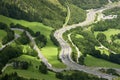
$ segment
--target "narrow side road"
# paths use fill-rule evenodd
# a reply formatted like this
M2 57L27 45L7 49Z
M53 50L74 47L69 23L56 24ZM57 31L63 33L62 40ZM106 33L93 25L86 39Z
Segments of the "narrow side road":
M75 48L77 52L77 62L79 62L78 58L79 59L81 55L82 54L78 48L72 41L70 36L72 35L70 34L68 34L68 39L71 43L74 48L75 46Z
M68 5L67 6L67 16L65 20L65 23L63 25L64 28L68 23L70 18L70 9Z
M18 39L20 36L17 34L15 34L15 38L11 41L4 45L2 45L2 48L1 46L0 51L2 51L6 46L12 44L10 43L14 42L14 40Z

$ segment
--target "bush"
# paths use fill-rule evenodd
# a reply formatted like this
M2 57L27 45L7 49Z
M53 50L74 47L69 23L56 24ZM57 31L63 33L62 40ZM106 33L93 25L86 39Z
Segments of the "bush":
M42 61L39 67L39 71L44 74L47 74L48 72L47 67Z
M54 32L56 31L53 30L50 35L50 38L54 45L59 46L59 42L57 40L54 36Z
M63 79L63 74L58 72L57 74L56 72L56 78Z
M25 31L21 34L21 38L20 36L16 41L21 43L21 44L25 45L30 43L30 40Z
M26 69L24 70L28 69L29 65L28 62L24 61L14 61L13 63L13 67L16 69Z
M5 65L10 59L15 58L23 54L22 53L23 53L21 47L17 47L16 45L14 48L13 46L7 46L2 51L0 51L0 65L5 66ZM1 68L0 69L1 69ZM1 70L0 71L1 71Z
M11 30L7 25L7 24L0 22L0 29L5 30L7 32L7 36L6 36L2 39L2 43L3 45L13 40L15 35L14 31Z

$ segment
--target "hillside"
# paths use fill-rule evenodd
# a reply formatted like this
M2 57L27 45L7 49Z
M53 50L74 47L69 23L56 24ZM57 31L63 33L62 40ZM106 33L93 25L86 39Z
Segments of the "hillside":
M23 1L19 0L4 0L1 4L1 12L5 11L6 10L7 10L6 14L2 13L0 13L6 16L14 18L27 20L30 21L36 21L41 22L46 25L48 25L54 27L58 27L62 26L63 22L64 23L67 12L65 7L60 4L59 1L55 0L21 0Z
M120 4L119 0L0 0L0 80L120 80L120 22L119 24L120 18ZM111 16L115 17L111 19L103 19L109 17L113 17Z
M88 0L90 1L84 0L66 0L68 1L62 0L31 0L33 1L27 0L1 0L2 2L0 4L0 14L5 15L3 16L11 17L17 19L21 19L29 21L35 21L40 22L44 24L55 28L59 28L62 27L62 26L65 22L67 14L67 4L69 7L71 12L69 12L73 15L70 15L70 21L67 23L70 24L81 22L85 20L86 16L85 17L86 12L82 9L88 9L98 7L100 7L109 2L107 1L109 0ZM76 15L76 17L73 16ZM77 17L82 17L80 18ZM77 14L76 12L77 10Z
M85 9L96 8L97 6L97 8L102 6L108 3L108 0L66 0L69 2L67 3L73 4L83 9ZM64 0L58 0L63 4L64 4Z

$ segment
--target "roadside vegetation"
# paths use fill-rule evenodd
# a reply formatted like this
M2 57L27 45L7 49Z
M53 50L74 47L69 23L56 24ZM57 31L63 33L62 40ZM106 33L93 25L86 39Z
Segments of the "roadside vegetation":
M99 8L108 3L108 0L88 0L90 1L86 0L67 0L68 2L73 4L83 9L88 9L95 8Z
M108 0L89 0L91 1L81 0L77 1L77 0L38 0L32 0L34 1L26 0L22 0L24 1L19 0L15 1L16 0L0 0L1 1L0 6L0 34L4 34L0 36L0 46L6 44L11 41L15 39L16 32L19 36L17 39L3 49L0 50L0 80L7 80L11 79L20 80L105 80L107 79L100 78L84 72L74 71L66 71L58 73L54 73L54 72L48 70L46 65L40 60L36 51L34 50L30 40L26 32L27 31L32 35L34 40L35 40L37 45L42 53L48 61L53 67L58 68L65 68L66 66L61 62L60 61L58 57L59 49L59 45L53 36L54 29L55 30L61 27L62 27L65 22L65 18L67 15L67 8L66 4L69 6L70 10L70 14L68 24L73 24L81 22L85 20L86 18L86 9L97 8L103 6L108 3ZM68 38L65 36L70 33L71 33L71 38L73 42L79 49L82 53L82 54L78 60L78 63L82 65L92 66L97 67L105 67L116 68L120 68L120 30L119 32L120 26L120 13L119 8L113 8L115 9L108 10L103 13L108 16L110 12L111 13L115 15L118 15L116 19L110 20L101 21L93 24L91 29L89 30L85 28L79 28L73 29L69 31L64 34L64 38ZM77 52L73 46L71 45L73 51L71 56L74 61L77 62L77 56L78 56ZM114 70L111 69L103 72L111 74L111 72L118 76L120 75L116 74ZM26 30L22 32L20 32L16 30L14 31L9 28L18 28ZM92 63L91 60L95 60L97 62ZM103 50L103 47L107 47L105 48ZM4 69L3 73L2 69ZM101 62L98 64L96 63ZM108 48L108 50L105 49Z
M7 68L3 74L8 74L8 75L16 72L18 75L19 76L23 77L27 79L32 79L41 80L45 79L43 80L52 80L50 79L55 80L60 80L55 77L55 73L50 71L49 70L47 74L44 74L39 71L39 67L41 64L41 63L40 59L38 59L35 57L30 56L26 55L23 55L19 57L12 60L13 61L19 61L19 62L23 61L28 63L29 65L28 69L27 70L21 69L14 69L14 67L10 66Z
M73 42L79 49L82 53L84 57L83 56L82 60L80 59L84 65L98 67L98 66L100 67L104 67L119 68L120 66L119 64L120 60L119 61L120 55L119 56L120 50L119 52L120 43L119 45L120 37L119 39L120 29L119 31L120 27L119 21L120 17L119 8L118 7L105 11L104 12L105 15L110 15L111 12L113 15L117 15L117 18L110 20L102 20L98 22L93 24L91 27L92 28L85 29L87 28L78 28L68 31L67 32L64 36L65 36L69 35L67 34L72 34L71 37L71 38ZM104 47L107 47L105 48L101 47L101 43ZM91 61L98 61L93 63ZM65 38L65 40L69 41L66 38L66 37ZM97 64L97 62L100 62L100 64ZM77 59L77 56L74 58ZM74 52L74 47L73 50Z
M84 64L85 63L86 66L95 67L101 67L114 68L120 68L120 65L118 64L112 63L103 59L97 58L93 56L89 55L86 56L84 62L85 60ZM99 62L99 63L98 64L98 62Z
M2 23L0 23L0 29L6 31L7 35L2 39L2 43L3 45L13 40L15 37L14 38L15 34L14 31L11 30L6 24ZM3 35L4 35L4 34L3 33Z
M78 71L63 71L65 72L56 73L56 77L62 80L107 80L103 78L97 78L99 77L89 74L84 73L86 72Z
M2 45L2 40L7 34L4 30L0 30L0 48Z
M79 28L74 29L67 32L64 36L68 36L66 35L71 33L71 38L73 42L79 49L82 53L82 55L80 59L79 58L80 64L82 63L84 65L98 67L105 67L118 68L120 67L119 63L117 63L120 61L118 60L119 61L117 62L111 61L114 60L116 61L117 58L115 59L115 54L113 54L110 52L109 51L109 50L99 48L100 46L99 42L98 42L96 37L94 35L95 31L94 34L90 29L82 28L79 27ZM103 36L101 35L102 39L101 37L101 40L104 40ZM116 57L119 57L118 55L120 54L116 54ZM97 61L93 63L91 61ZM77 56L74 58L77 59ZM98 65L97 62L100 62ZM68 41L66 38L66 37L64 38ZM112 30L114 30L113 28ZM74 55L73 53L72 55Z
M70 4L68 5L70 9L70 15L71 13L70 18L70 20L69 18L68 24L73 24L81 22L85 20L86 18L86 11L72 4Z
M16 28L20 28L28 31L37 40L37 38L41 40L42 39L45 39L37 36L42 36L43 38L44 34L47 41L45 45L41 47L40 45L41 52L43 53L43 54L48 60L52 65L53 67L60 68L65 68L65 65L59 61L57 56L58 54L58 49L52 42L50 38L50 35L53 29L54 28L51 28L40 23L34 22L30 22L22 20L17 20L3 16L0 16L1 18L0 22L7 24L6 26L9 28L12 27ZM55 80L60 80L55 78L55 73L48 71L48 74L44 74L40 73L39 69L39 65L41 64L40 62L35 64L39 64L38 65L34 65L34 66L36 69L30 68L29 70L30 65L27 66L29 67L25 70L21 70L21 66L17 66L19 67L16 69L12 68L14 67L9 66L6 70L4 74L11 74L15 72L17 72L17 75L25 78L33 78L31 79L35 78L36 80L36 77L39 78L42 76L43 77L40 79L52 80L50 79ZM33 58L38 58L37 55L39 55L35 52L37 51L34 51L28 38L25 32L20 32L15 30L15 32L19 34L21 36L10 45L17 48L17 46L21 48L21 50L19 48L19 51L21 51L21 56L22 55L24 54L25 55L29 57L33 56ZM16 57L12 62L14 62L14 64L22 64L20 65L25 64L25 65L27 64L31 64L27 61L27 63L23 60L28 60L27 59L27 57L24 57L24 59L20 59L24 61L22 62L19 61L19 55L17 59ZM1 68L0 69L2 69L5 65L6 64L13 58L15 58L13 57L11 58L8 59L10 60L6 60L7 62L3 64L1 64ZM0 55L1 53L1 57L3 57L1 52ZM26 40L21 40L24 38ZM37 76L41 75L40 77L37 77ZM34 63L36 62L33 59ZM44 40L43 41L39 41L42 42L46 40ZM4 55L8 55L6 54L4 53ZM6 21L9 20L9 22ZM36 71L37 68L38 71ZM18 65L14 66L15 67ZM34 72L34 76L33 74ZM9 72L6 72L7 71Z
M104 11L105 16L106 15L110 15L110 13L113 15L117 15L117 18L115 18L111 20L104 20L94 24L94 28L93 26L91 29L95 34L95 36L97 32L98 33L96 37L97 39L100 43L111 51L113 52L110 52L109 57L110 55L111 59L110 61L120 64L120 59L119 61L120 55L120 46L119 42L120 38L119 39L120 29L120 25L119 21L120 17L120 10L119 10L120 8L116 7L115 8L108 10ZM105 59L108 60L108 59L107 55Z
M53 30L53 28L51 28L42 24L43 23L34 22L30 22L22 20L18 20L10 18L0 15L1 19L0 18L0 22L7 23L5 24L10 25L12 23L17 24L21 24L19 25L26 27L24 28L28 28L34 32L31 33L35 32L33 33L39 32L45 36L47 40L46 46L45 46L42 48L41 49L42 54L48 59L49 63L50 63L54 66L58 68L65 67L65 65L61 62L59 61L57 56L58 54L58 50L57 46L54 45L50 38L50 35Z
M67 16L67 12L66 7L62 6L59 2L59 1L53 3L53 2L49 0L50 1L46 0L38 0L40 1L36 0L32 1L26 0L23 1L19 0L15 1L9 0L5 0L7 1L2 0L0 4L0 14L1 14L5 16L21 20L34 21L40 22L46 25L56 28L62 27L63 23L64 25L66 14Z

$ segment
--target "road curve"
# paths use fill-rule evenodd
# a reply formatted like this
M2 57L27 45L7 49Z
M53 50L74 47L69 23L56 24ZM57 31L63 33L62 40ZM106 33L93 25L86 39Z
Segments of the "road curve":
M53 67L51 65L47 60L42 54L40 51L40 50L36 44L34 39L29 32L22 29L16 28L10 28L13 30L18 30L22 32L25 31L27 36L28 36L30 40L34 50L38 53L38 57L44 62L47 67Z
M48 68L48 69L52 70L56 72L59 72L65 70L71 70L69 69L73 70L76 70L83 71L87 73L94 74L92 75L97 75L99 77L105 78L109 80L113 80L111 79L115 77L115 76L105 74L95 70L96 69L85 67L87 66L83 66L76 63L71 59L71 55L70 57L72 51L71 48L68 43L64 40L62 36L65 31L66 33L66 31L71 29L74 28L81 26L86 26L92 24L94 22L96 13L101 12L106 9L109 9L109 7L107 8L106 6L105 8L101 8L96 10L96 9L93 10L89 10L87 14L87 17L85 21L81 23L71 25L71 26L64 27L60 29L55 31L54 35L56 39L57 39L60 44L61 48L61 51L59 56L63 63L67 65L69 68L63 69L59 69L53 68L51 64L48 63L47 59L43 56L35 42L33 37L29 34L30 33L26 31L27 35L30 39L34 47L34 51L35 49L38 53L39 58L45 63ZM18 30L23 31L22 29L18 29Z
M60 72L65 70L69 70L69 68L60 69L52 67L52 66L48 61L42 54L40 50L36 44L35 39L34 41L34 36L33 38L29 32L24 30L25 29L15 28L10 28L13 30L17 30L22 32L25 31L31 42L33 48L38 54L38 56L41 60L47 67L49 69L55 72ZM6 68L3 70L4 71ZM7 64L7 66L8 66L8 65ZM5 67L6 67L6 66L5 65Z
M68 30L78 27L82 26L81 27L89 25L93 23L94 23L95 17L97 12L98 13L99 13L103 11L117 6L120 6L120 5L112 5L112 6L111 8L111 5L107 5L107 6L97 9L92 9L88 11L86 20L83 22L76 24L72 24L74 25L67 26L55 31L54 36L56 38L59 43L61 47L61 51L59 55L59 57L63 63L70 67L72 70L76 70L83 71L87 73L89 73L95 75L99 77L105 78L109 80L113 80L112 79L116 77L114 76L102 73L91 68L84 66L78 64L74 62L71 58L71 54L72 50L70 46L67 42L67 41L64 40L62 36L63 34L64 33Z
M2 45L2 48L1 46L0 51L2 51L5 47L9 45L13 42L18 38L21 37L19 35L15 33L15 38L9 42L4 45Z

